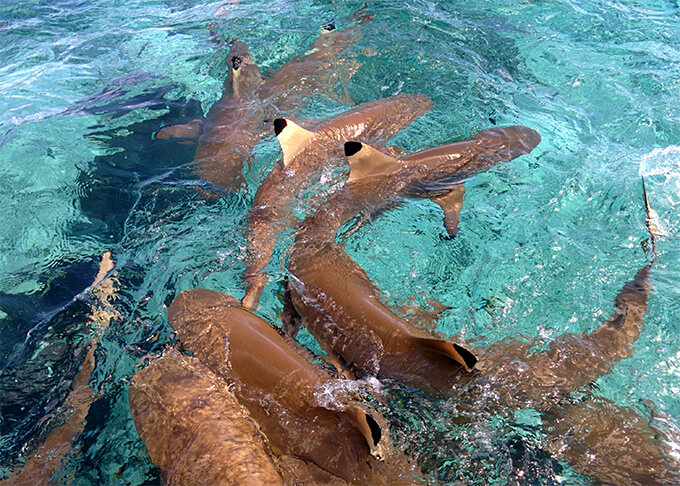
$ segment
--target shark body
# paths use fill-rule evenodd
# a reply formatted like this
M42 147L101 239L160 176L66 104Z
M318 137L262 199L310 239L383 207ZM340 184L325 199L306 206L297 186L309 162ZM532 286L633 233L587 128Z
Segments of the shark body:
M411 161L419 161L414 170L405 159L399 161L362 144L351 142L345 146L353 173L348 184L303 224L297 235L289 263L291 300L309 330L329 353L337 355L337 361L361 374L367 373L393 378L434 395L457 398L458 407L470 403L496 413L528 407L542 412L549 435L549 447L558 457L567 458L576 470L606 482L637 484L675 484L679 476L677 460L670 459L671 446L638 415L633 410L593 398L575 404L570 397L573 392L585 389L617 363L632 354L632 347L640 334L648 303L651 269L656 260L655 229L645 192L645 203L654 259L643 267L623 287L614 300L614 312L596 330L582 334L564 334L553 340L548 348L537 352L535 342L525 339L498 343L485 349L476 350L433 338L423 339L423 332L389 311L381 301L381 292L335 240L338 228L362 214L372 215L401 203L400 194L420 197L431 195L446 200L462 179L497 162L529 152L539 141L538 135L522 127L512 127L507 133L482 133L468 141L460 142L455 153L445 148L412 156ZM452 170L438 169L440 160L461 164ZM443 208L452 212L461 206L460 192L456 197L456 205ZM499 149L485 151L483 140ZM594 423L585 420L589 413L593 413ZM565 443L564 435L568 429L572 435ZM411 172L417 175L404 177L398 174ZM493 390L493 400L488 400L488 390ZM482 154L476 162L475 153Z
M385 450L381 427L374 418L355 402L346 397L339 396L330 404L322 403L318 394L330 378L311 363L307 356L291 342L287 342L271 325L242 307L232 296L204 289L184 291L177 297L169 309L169 319L185 349L192 351L197 359L219 377L230 383L230 388L260 426L275 452L288 455L313 464L335 477L351 483L364 484L388 484L392 481L409 481L410 468L399 454L378 452Z
M332 24L324 24L321 35L304 56L290 60L268 78L263 75L243 42L234 41L228 57L230 69L224 84L222 96L211 108L205 118L191 121L185 124L165 127L158 132L157 138L198 144L194 159L195 171L200 177L221 189L236 190L243 184L242 166L250 157L253 148L262 137L269 133L269 121L285 112L303 107L308 101L307 96L311 93L326 93L337 98L331 89L336 84L346 82L358 68L358 62L338 55L358 38L357 27L366 21L370 20L370 16L364 16L358 24L343 31L336 31Z
M140 436L144 441L150 458L163 472L163 482L167 485L206 484L223 485L258 484L285 485L284 481L266 450L266 440L246 410L229 390L227 384L216 376L196 358L184 356L174 349L135 374L130 386L129 397L131 413Z
M283 157L274 167L256 193L248 219L248 234L249 252L246 259L247 268L243 276L246 283L246 292L242 302L246 308L257 309L262 291L268 280L265 269L271 258L279 233L286 228L295 226L296 222L293 216L292 206L299 194L312 187L324 168L344 164L342 145L345 140L360 137L378 143L386 141L404 127L429 110L431 103L427 96L402 94L367 103L322 122L312 129L307 129L288 120L276 119L276 133L282 147Z
M444 393L461 370L472 370L476 362L475 356L463 347L428 335L387 309L381 302L379 291L364 272L334 239L341 225L362 214L371 214L388 209L401 202L404 195L440 197L466 177L491 166L501 160L508 160L530 151L537 145L540 138L536 132L525 127L510 127L484 131L468 140L425 151L397 160L364 144L349 142L344 144L351 166L349 182L314 214L306 219L298 232L289 262L289 279L293 303L307 327L325 349L360 374L373 373L379 376L395 378L432 393Z

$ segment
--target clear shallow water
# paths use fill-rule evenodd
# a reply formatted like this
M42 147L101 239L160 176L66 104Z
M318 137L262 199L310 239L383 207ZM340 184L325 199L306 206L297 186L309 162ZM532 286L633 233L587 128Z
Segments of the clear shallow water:
M653 272L649 312L634 354L597 382L597 394L640 409L640 400L651 400L659 410L677 421L680 416L679 386L680 237L680 10L675 2L540 2L494 2L372 2L368 8L375 18L348 52L363 63L346 88L355 101L364 102L400 92L428 94L435 103L431 112L395 137L393 143L412 151L453 140L493 125L524 124L540 131L544 142L531 154L469 180L459 236L445 240L439 210L430 201L413 201L380 217L349 237L345 246L393 302L434 297L451 306L437 328L447 334L461 333L481 346L518 335L551 337L594 329L611 313L613 296L646 260L639 243L646 238L639 175L646 175L651 200L665 232ZM228 48L211 43L206 24L215 22L219 38L243 40L265 72L300 54L316 39L317 25L333 18L340 24L364 3L282 2L202 3L184 2L93 2L35 2L0 8L0 194L4 216L0 225L0 446L0 478L44 438L82 360L89 337L86 305L75 297L93 281L100 253L112 249L120 282L118 307L122 315L102 336L91 384L97 396L76 449L59 473L76 484L140 484L159 481L133 426L127 403L127 381L142 357L172 341L165 310L178 291L202 285L241 297L245 250L244 221L254 191L280 153L273 138L262 140L247 174L248 190L216 201L205 199L192 187L201 184L191 170L192 148L155 141L152 136L161 126L198 117L218 98L225 73ZM529 409L509 418L480 419L470 431L451 427L446 418L456 406L407 396L395 414L395 434L428 472L443 482L481 480L501 484L518 479L518 470L540 483L583 484L586 480L542 452L539 420ZM275 322L279 311L283 269L275 262L259 314ZM347 108L333 99L318 96L299 116L324 118ZM290 238L278 246L282 255Z

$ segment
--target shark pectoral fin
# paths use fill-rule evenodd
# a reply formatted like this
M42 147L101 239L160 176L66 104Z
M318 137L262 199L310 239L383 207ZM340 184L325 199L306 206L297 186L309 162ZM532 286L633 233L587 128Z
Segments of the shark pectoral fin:
M413 337L416 343L421 347L444 355L449 357L464 367L467 371L471 371L477 362L477 358L471 352L459 345L445 340L433 338L429 338Z
M365 177L374 176L392 172L400 167L400 161L366 144L354 141L349 141L344 143L344 151L350 166L350 172L349 181L352 182Z
M196 141L200 137L202 129L204 123L204 119L195 119L185 124L169 125L162 128L156 133L156 139L167 140Z
M279 118L274 121L275 134L280 144L283 155L283 161L285 166L289 165L295 157L315 136L314 132L305 129L289 120Z
M430 198L434 202L440 206L444 212L444 223L447 231L450 237L455 237L459 229L458 224L459 226L460 211L462 207L465 190L464 185L460 184L453 187L453 189L447 194Z
M380 451L381 449L381 445L382 431L380 426L372 416L364 410L357 406L352 406L345 410L345 412L349 418L353 421L365 439L370 453L377 459L381 459Z

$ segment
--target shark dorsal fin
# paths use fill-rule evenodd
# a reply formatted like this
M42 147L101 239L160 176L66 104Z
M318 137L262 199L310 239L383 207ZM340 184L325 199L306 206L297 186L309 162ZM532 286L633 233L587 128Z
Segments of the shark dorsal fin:
M280 144L283 155L283 161L285 166L289 165L295 157L315 136L314 132L305 129L289 120L280 118L274 121L275 134Z
M464 367L467 371L471 371L474 367L478 359L471 352L459 345L442 339L414 337L414 339L418 344L422 348L442 354L449 357Z
M372 416L360 407L356 406L350 406L345 411L349 418L354 422L366 441L369 450L372 455L378 459L381 459L382 449L381 439L382 437L382 431L380 426Z
M364 143L353 141L347 141L344 146L345 154L348 160L350 167L350 173L349 180L354 181L366 177L392 171L401 165L398 160Z

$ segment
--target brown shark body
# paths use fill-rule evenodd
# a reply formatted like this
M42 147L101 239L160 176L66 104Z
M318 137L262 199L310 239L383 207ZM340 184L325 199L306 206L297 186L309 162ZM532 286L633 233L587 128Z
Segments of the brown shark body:
M432 393L445 393L461 369L471 370L477 359L464 348L444 340L432 338L387 309L380 301L380 294L363 270L346 255L343 248L334 242L338 228L361 213L374 213L398 204L404 195L440 196L463 178L491 166L501 160L508 160L531 151L541 139L536 132L524 127L510 127L505 129L485 130L469 140L417 153L399 161L360 143L348 142L345 147L350 163L350 181L313 215L307 218L298 232L289 262L289 278L293 303L310 331L327 351L337 354L347 364L360 373L372 372L380 376L393 377Z
M518 408L529 407L539 410L549 410L569 394L588 385L604 374L609 373L615 363L632 355L632 346L639 336L647 307L650 283L651 264L647 264L637 272L634 278L625 284L615 299L615 312L597 329L589 333L580 334L572 333L559 336L553 340L545 351L533 352L539 343L528 340L522 340L499 343L479 352L479 379L499 392L499 402L503 407Z
M144 441L151 461L162 470L163 484L171 486L200 485L210 486L273 485L346 485L347 483L313 464L288 455L273 454L268 441L245 407L240 404L227 383L202 364L199 359L180 354L177 350L170 350L134 375L129 391L131 412L139 435Z
M150 458L163 472L163 482L167 485L284 485L283 480L266 451L265 439L248 413L229 390L228 385L203 366L198 359L182 355L172 350L137 372L130 386L129 396L131 413L140 436L144 441Z
M354 169L372 161L366 174L354 171L356 177L313 216L307 219L298 233L289 264L292 300L309 330L325 348L359 371L392 377L429 392L458 397L458 407L472 403L489 411L502 412L528 407L543 412L552 444L557 443L568 427L574 427L573 450L560 449L561 457L568 458L576 470L608 483L625 484L677 484L677 461L669 461L670 446L650 436L641 418L629 409L600 405L596 399L569 406L571 393L583 389L611 370L614 364L632 354L632 347L639 335L647 308L652 263L643 266L615 297L615 312L597 329L590 333L561 335L545 351L535 352L538 343L525 339L500 343L477 352L478 360L458 345L458 357L432 339L421 339L422 333L386 309L380 301L380 293L365 273L334 240L339 227L362 211L371 213L399 202L387 188L404 188L404 194L440 194L446 187L424 169L416 181L394 177L401 169L394 169L394 160L384 155L360 153L365 148L349 145L349 154L360 154L351 164ZM519 145L526 152L539 141L529 133ZM584 419L592 408L595 420L591 426ZM648 223L656 262L653 226ZM464 169L467 175L478 169L467 163ZM597 455L597 459L587 460L583 451ZM382 189L370 178L378 173ZM499 160L492 152L486 162ZM473 373L461 373L462 368L473 368ZM513 151L503 157L520 155ZM608 416L620 411L622 416ZM490 390L494 399L489 402Z
M249 252L246 259L247 267L243 277L246 282L246 293L242 301L244 306L251 309L258 308L261 293L268 280L264 270L270 259L279 233L284 229L294 225L292 205L299 193L309 189L325 167L344 164L342 145L345 140L360 137L378 143L385 142L402 128L429 110L431 103L427 96L403 94L365 104L320 123L312 132L288 120L278 119L275 123L275 130L282 147L283 160L276 164L256 193L248 220L248 234Z
M356 404L341 398L331 403L321 402L317 395L328 378L297 351L269 324L243 308L231 297L205 288L182 292L169 308L169 319L184 347L217 375L229 382L234 393L261 427L275 452L289 455L313 463L334 476L353 483L381 484L396 479L389 467L398 455L391 455L382 463L370 454L382 445L381 429L376 421ZM399 468L398 478L408 481L408 474Z
M648 420L631 408L619 406L603 398L592 397L586 400L558 406L544 415L544 423L548 424L547 450L557 459L566 460L579 473L595 478L607 484L645 485L677 485L680 478L679 462L671 456L673 442L678 440L652 420Z
M625 285L615 298L615 311L599 328L589 333L560 335L543 351L534 351L543 343L526 340L501 343L479 352L478 374L458 391L463 393L461 402L480 400L476 396L483 397L485 408L506 412L526 408L537 410L542 413L547 449L556 459L567 460L573 469L595 479L597 483L636 485L676 485L680 479L680 462L671 456L673 439L666 431L654 426L631 408L619 406L605 399L594 396L588 387L602 375L610 372L615 363L633 354L632 346L638 338L647 308L650 285L651 264L647 264ZM491 395L495 399L491 402L486 402Z
M610 372L614 364L632 355L633 347L641 332L651 287L649 280L653 263L656 261L655 230L648 225L652 242L653 260L641 268L630 281L626 282L614 300L614 313L592 332L581 334L572 333L559 336L553 340L547 350L533 353L537 343L526 340L499 343L481 352L477 368L486 383L499 391L501 404L512 408L529 407L539 410L548 410L560 404L561 400L573 391L584 388L601 376ZM645 202L649 221L650 208L645 194Z
M359 66L355 60L342 58L339 54L357 38L356 25L344 31L322 29L322 34L303 58L295 58L284 65L270 77L263 77L244 43L234 41L228 59L230 69L221 98L213 105L204 119L194 120L185 124L165 127L158 132L157 138L198 142L194 159L196 172L203 179L223 189L233 190L239 187L243 181L241 172L244 161L249 159L252 149L263 136L269 132L269 121L284 112L304 106L307 94L315 92L327 92L335 85L351 77Z

